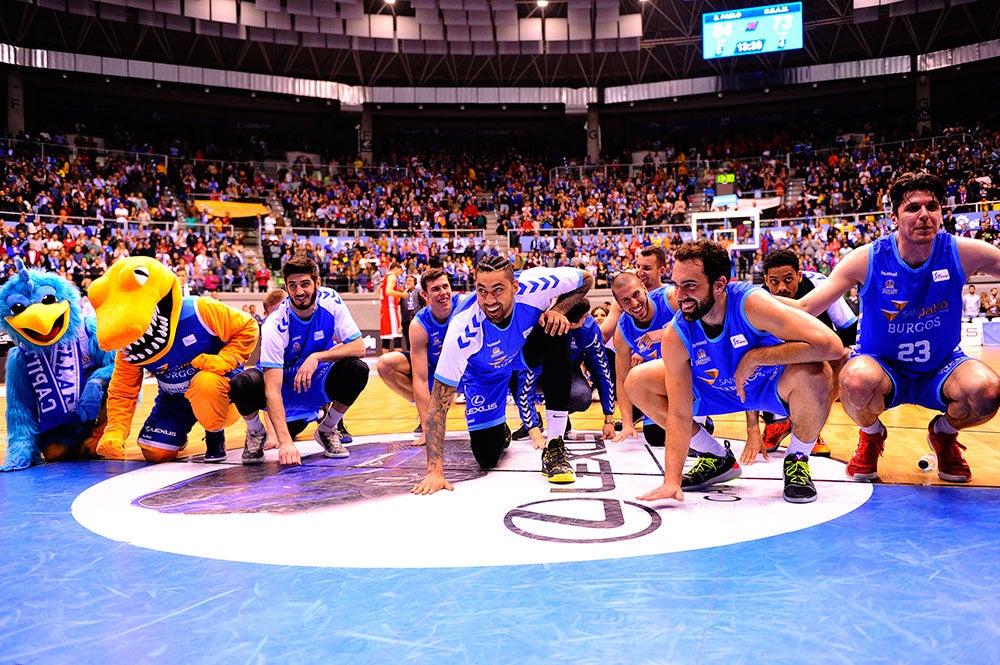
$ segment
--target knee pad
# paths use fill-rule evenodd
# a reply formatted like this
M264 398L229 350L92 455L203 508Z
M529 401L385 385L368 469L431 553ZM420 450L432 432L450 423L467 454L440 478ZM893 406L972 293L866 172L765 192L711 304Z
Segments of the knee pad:
M229 398L236 407L241 415L248 416L265 407L264 381L262 371L256 368L251 368L231 378L229 384Z
M650 446L661 447L665 446L665 430L657 425L651 423L643 425L643 434L646 441Z
M593 389L584 377L578 373L574 373L571 384L568 408L568 412L582 412L587 410L591 405L593 401Z
M511 434L508 426L504 423L487 428L470 432L470 442L473 454L481 469L491 469L496 466L505 450L509 446Z

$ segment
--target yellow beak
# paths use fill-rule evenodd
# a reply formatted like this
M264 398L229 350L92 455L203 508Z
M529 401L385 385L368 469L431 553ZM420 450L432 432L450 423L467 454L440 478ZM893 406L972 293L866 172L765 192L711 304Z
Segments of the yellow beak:
M52 304L45 304L37 303L29 306L22 312L16 315L6 317L6 321L28 341L39 346L48 346L56 343L63 337L69 324L69 317L70 305L69 301L60 301Z

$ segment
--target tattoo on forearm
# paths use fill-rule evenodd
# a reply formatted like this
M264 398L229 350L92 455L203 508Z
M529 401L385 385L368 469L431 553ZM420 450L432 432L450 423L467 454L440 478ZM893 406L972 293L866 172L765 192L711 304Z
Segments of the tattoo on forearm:
M443 453L447 414L451 404L456 388L435 380L431 394L425 434L428 467L443 465Z

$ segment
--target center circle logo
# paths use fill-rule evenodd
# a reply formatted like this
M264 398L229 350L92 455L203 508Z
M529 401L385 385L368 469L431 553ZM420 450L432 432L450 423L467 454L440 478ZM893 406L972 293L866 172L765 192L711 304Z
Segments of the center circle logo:
M174 463L149 466L105 480L81 493L73 503L73 516L85 527L110 539L156 550L218 559L284 565L372 568L464 567L568 562L663 554L744 542L807 528L838 518L865 503L873 492L870 484L846 482L842 462L820 458L810 460L820 499L814 503L796 506L782 501L781 456L744 467L742 477L702 492L686 492L684 501L642 502L635 498L662 483L662 449L651 448L640 438L618 443L602 441L598 432L584 432L566 440L567 457L577 474L576 483L553 486L541 473L540 453L527 442L514 442L496 469L485 472L475 463L465 431L449 434L445 449L445 473L456 489L419 497L409 492L426 472L425 452L404 435L356 437L347 459L327 459L313 440L299 442L303 466L279 467L275 451L267 451L264 465L241 466L238 451L230 451L231 464ZM731 442L737 455L743 442Z

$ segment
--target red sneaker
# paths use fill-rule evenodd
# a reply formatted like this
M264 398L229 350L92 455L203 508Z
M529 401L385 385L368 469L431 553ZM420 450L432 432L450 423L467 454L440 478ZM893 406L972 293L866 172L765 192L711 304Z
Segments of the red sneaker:
M791 425L789 417L781 420L776 420L771 423L766 425L762 437L764 448L769 454L777 451L783 439L791 433Z
M883 452L887 434L883 427L883 432L879 435L871 435L859 429L859 443L853 456L846 468L846 476L854 481L869 482L878 479L877 466L878 459Z
M943 434L935 431L934 427L938 419L944 417L942 413L931 420L928 426L928 434L927 438L928 444L937 457L938 476L943 480L950 482L962 483L969 482L972 478L971 470L966 461L962 452L966 447L957 441L958 434Z

